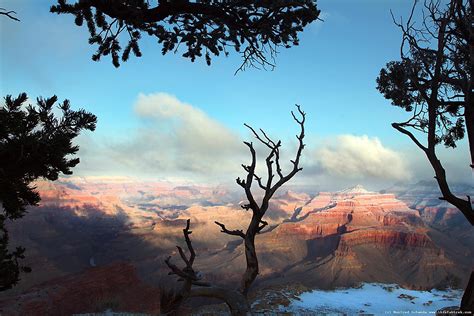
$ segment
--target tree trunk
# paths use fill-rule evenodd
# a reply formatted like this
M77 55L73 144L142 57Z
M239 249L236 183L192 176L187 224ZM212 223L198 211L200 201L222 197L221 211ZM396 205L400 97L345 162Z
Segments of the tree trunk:
M468 144L470 153L471 165L472 170L474 173L474 93L470 91L465 99L466 103L465 110L465 120L467 136ZM474 89L474 85L471 84L471 89Z
M472 0L470 2L470 12L469 21L471 21L470 26L469 33L469 46L470 62L469 69L470 75L469 79L468 88L465 94L465 121L468 141L469 145L471 161L471 167L474 172L474 95L473 91L474 87L474 28L471 22L474 21L474 1Z
M265 213L266 209L260 209L258 210L254 210L251 221L247 230L244 240L245 253L246 261L246 269L243 275L242 275L240 292L246 297L252 284L256 278L259 272L259 265L255 245L255 237L259 230L259 225L261 221L262 215Z
M193 288L190 293L190 297L205 297L216 298L221 300L225 302L229 308L230 312L232 316L244 316L251 315L251 309L246 297L241 293L239 291L216 287L201 287L197 288Z
M431 151L427 150L426 154L435 172L435 178L437 182L443 197L443 199L453 205L460 210L469 222L470 224L474 226L474 211L470 200L466 200L459 198L452 193L449 188L446 177L446 173L441 163L434 152L434 150Z
M241 290L242 294L246 297L251 285L256 278L258 274L259 267L258 265L258 261L256 253L254 239L255 241L255 236L247 236L244 243L245 248L246 262L247 262L246 269L242 277L241 284Z
M461 310L464 311L469 311L474 313L474 270L473 270L470 276L470 278L461 301Z
M470 153L471 167L474 173L474 92L469 92L465 99L466 103L464 112L467 136L468 144ZM474 89L474 85L470 84L470 89Z
M470 17L469 21L471 21L469 33L470 70L470 80L465 100L465 115L467 135L469 145L471 160L471 168L474 173L474 92L473 94L474 85L474 28L472 24L474 17L474 1L470 0ZM474 313L474 269L471 273L470 278L462 298L461 305L461 311L469 311Z

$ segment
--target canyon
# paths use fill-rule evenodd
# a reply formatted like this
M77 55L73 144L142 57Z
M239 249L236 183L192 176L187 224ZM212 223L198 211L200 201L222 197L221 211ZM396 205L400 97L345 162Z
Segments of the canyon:
M64 178L54 182L39 181L35 184L42 197L40 206L30 209L25 217L9 224L12 245L22 245L27 249L24 263L33 269L32 273L24 274L18 286L0 295L0 313L7 315L30 315L63 299L70 313L103 311L106 306L120 303L121 310L147 312L152 313L159 309L159 290L177 285L176 280L169 275L163 260L171 254L175 263L180 264L175 245L185 245L181 234L187 218L191 219L192 239L197 255L195 266L207 281L225 286L238 281L244 266L244 250L240 239L221 233L214 221L224 222L229 229L242 229L249 223L250 215L240 207L244 199L242 193L223 186L215 187L164 182L147 182L124 178ZM413 289L463 288L474 263L474 230L457 210L438 199L436 186L424 182L412 185L398 185L379 192L371 192L359 186L336 192L318 192L289 188L273 198L267 216L268 226L257 236L256 245L260 263L260 274L254 288L254 296L265 290L290 285L294 287L327 289L356 286L362 282L390 283ZM472 195L473 186L459 186L458 191ZM89 302L85 308L79 308L78 300ZM92 302L98 296L101 302ZM130 292L124 290L132 284ZM131 292L143 292L141 296Z

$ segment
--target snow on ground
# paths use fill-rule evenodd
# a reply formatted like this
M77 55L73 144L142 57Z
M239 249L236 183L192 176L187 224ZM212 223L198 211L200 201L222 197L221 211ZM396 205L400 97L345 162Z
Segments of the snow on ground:
M292 300L291 305L285 308L282 307L282 311L295 312L297 314L316 311L333 315L341 315L346 314L351 315L363 313L379 315L414 315L433 314L438 310L444 307L453 306L459 306L462 295L462 290L441 290L421 291L404 289L395 284L363 283L360 288L356 288L340 289L332 291L315 290L310 292L305 292L299 295L299 299Z

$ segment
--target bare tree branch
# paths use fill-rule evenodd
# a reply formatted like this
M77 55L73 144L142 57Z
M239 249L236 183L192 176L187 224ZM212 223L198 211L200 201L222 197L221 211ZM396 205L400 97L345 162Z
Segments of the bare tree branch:
M247 269L242 277L241 288L241 292L246 296L259 271L255 247L255 236L269 224L262 219L268 209L270 200L273 195L283 184L287 182L298 172L302 170L299 164L302 151L305 146L303 140L305 135L304 130L305 118L305 114L301 109L299 105L296 105L298 111L299 119L292 110L291 115L300 127L300 133L296 136L299 144L294 160L292 160L293 167L287 175L284 175L281 169L279 150L281 146L281 141L274 142L261 128L259 133L252 127L248 124L244 124L252 133L256 139L267 147L270 151L265 160L267 171L267 178L266 185L263 185L261 177L255 176L256 158L256 154L252 144L247 142L244 143L250 148L252 158L252 162L250 166L244 166L244 170L248 173L246 182L238 177L237 182L245 191L249 203L242 206L245 210L252 210L252 218L244 235L244 240ZM251 190L251 185L254 178L257 180L260 188L264 190L264 195L261 204L258 206ZM240 231L228 231L223 224L217 223L221 227L223 232L240 236ZM273 181L275 176L273 165L276 165L276 172L279 176L279 180L274 184Z
M181 258L186 265L186 267L182 269L179 268L171 262L171 255L164 261L171 270L171 274L175 274L179 276L183 279L191 283L198 282L200 279L196 274L193 268L194 261L196 255L191 241L189 236L193 232L189 230L190 226L190 219L188 219L186 226L183 230L183 234L185 239L188 250L190 255L188 259L183 250L179 245L177 248Z
M259 186L262 190L266 190L268 188L262 184L262 178L258 176L255 174L254 173L254 178L256 179Z
M216 221L215 220L215 224L216 224L221 227L221 232L223 232L230 235L237 236L244 238L245 238L245 235L242 230L228 230L225 225Z
M19 19L14 16L14 15L18 14L14 11L8 11L4 8L0 8L0 15L3 15L11 19L16 21L20 21Z
M258 233L260 233L263 229L264 228L268 225L268 222L267 222L263 220L262 220L259 222L263 225L260 225L258 229Z
M392 123L392 127L396 129L400 132L410 137L411 140L421 149L425 152L427 151L427 148L421 144L417 138L411 132L407 130L402 127L403 125L399 123Z
M252 143L246 142L243 143L248 146L251 154L251 163L248 167L247 175L246 180L242 180L239 178L236 179L236 181L244 190L246 194L247 200L248 198L250 208L255 209L259 208L255 200L251 191L251 187L255 172L256 162L256 153Z

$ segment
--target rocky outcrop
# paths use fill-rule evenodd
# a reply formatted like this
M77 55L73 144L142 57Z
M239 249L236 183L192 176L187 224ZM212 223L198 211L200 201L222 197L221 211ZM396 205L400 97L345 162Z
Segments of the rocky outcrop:
M388 248L396 247L405 248L413 248L417 247L424 248L437 248L430 238L425 233L410 232L406 232L398 230L386 229L362 229L341 235L339 249L347 249L362 245L369 245L373 247Z
M442 284L447 285L453 278L452 274L460 278L464 275L445 254L444 250L430 236L430 228L425 224L417 211L410 208L392 194L380 194L368 191L360 187L333 193L322 193L305 205L302 219L283 223L271 232L260 238L258 245L263 253L261 257L266 260L265 265L277 266L283 262L280 255L276 255L272 251L290 243L287 256L297 260L298 264L285 268L281 266L285 274L310 286L330 287L337 286L345 286L363 281L372 282L398 283L407 286L419 286L428 288ZM334 205L324 209L310 208L311 204L320 207L324 203ZM305 245L305 251L301 251L301 245Z
M117 311L137 312L155 314L159 312L159 290L143 283L138 277L133 266L125 263L119 263L107 266L91 268L82 273L51 280L14 297L5 297L0 300L0 315L15 316L71 315L81 313L102 312L109 309Z
M244 251L241 239L221 233L214 221L224 222L229 229L241 229L247 226L251 215L239 206L242 195L234 195L221 188L179 186L166 183L138 183L129 181L70 180L37 184L43 197L42 207L31 210L26 216L9 227L13 241L27 249L26 264L32 267L34 272L24 276L15 293L20 294L18 302L35 302L20 293L32 293L29 297L44 295L43 287L51 289L50 280L66 280L68 274L76 276L88 266L97 265L92 271L118 261L130 261L137 267L140 277L153 284L159 284L162 276L169 271L162 262L169 255L178 255L175 245L182 245L182 229L187 219L191 219L193 227L193 242L198 255L196 266L209 282L221 283L237 282L245 263ZM473 234L457 228L454 214L448 209L443 215L429 206L413 209L390 193L379 194L358 187L336 192L321 192L317 195L290 191L274 197L266 219L269 225L257 236L257 251L260 262L260 274L257 282L261 285L298 282L310 287L350 286L361 281L395 283L407 286L428 288L433 286L454 285L463 286L464 279L472 267ZM39 302L48 308L52 297ZM9 297L1 293L2 301ZM88 294L79 292L79 297ZM458 229L459 235L452 234ZM69 301L73 306L78 302Z

